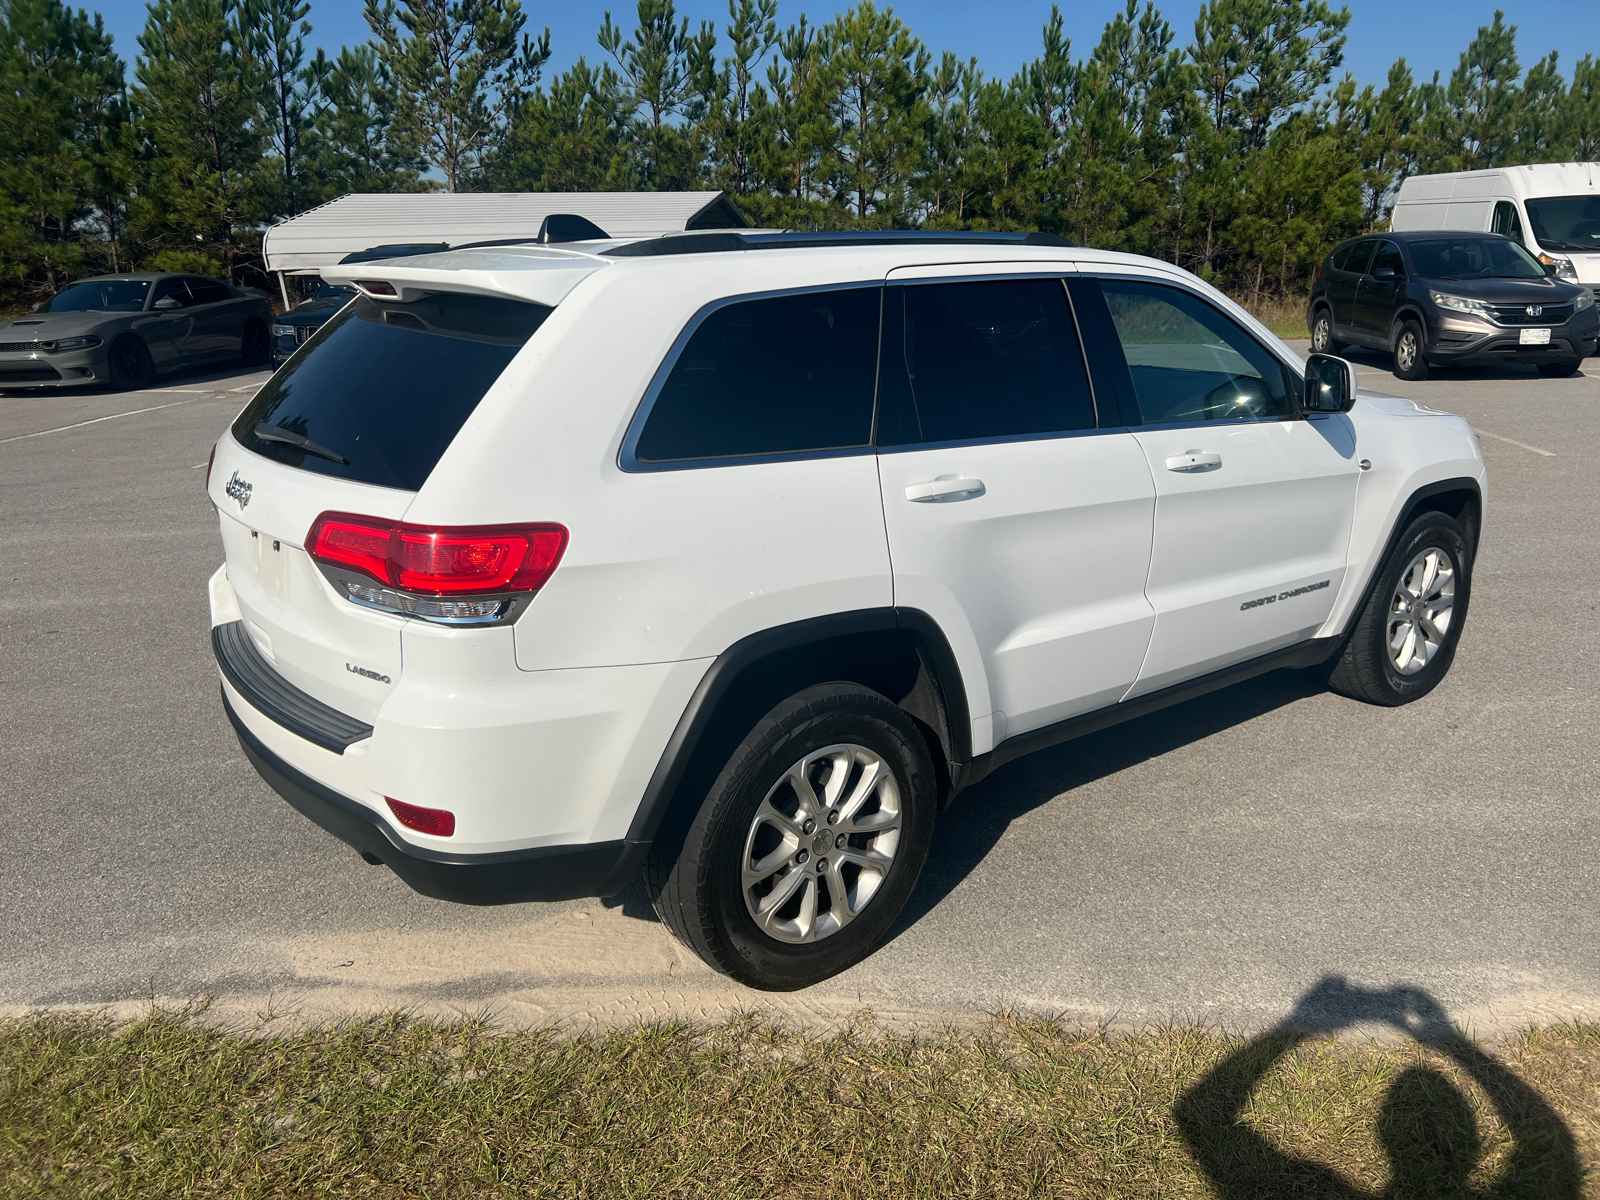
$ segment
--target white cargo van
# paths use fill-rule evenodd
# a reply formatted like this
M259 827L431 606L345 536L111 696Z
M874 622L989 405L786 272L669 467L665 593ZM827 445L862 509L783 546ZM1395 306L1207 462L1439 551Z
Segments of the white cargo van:
M1600 162L1540 164L1408 177L1402 182L1390 221L1395 232L1441 230L1503 233L1518 240L1560 279L1589 285L1600 296Z

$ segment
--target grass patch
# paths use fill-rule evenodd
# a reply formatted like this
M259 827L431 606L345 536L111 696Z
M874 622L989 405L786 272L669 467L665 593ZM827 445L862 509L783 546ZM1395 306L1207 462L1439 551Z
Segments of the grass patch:
M1076 1034L1046 1022L999 1019L982 1035L903 1036L866 1031L817 1039L783 1032L752 1018L713 1029L653 1025L576 1039L381 1019L283 1037L236 1037L167 1015L120 1027L92 1018L41 1017L0 1024L0 1196L428 1196L1011 1197L1016 1196L1377 1194L1389 1185L1395 1147L1404 1150L1394 1178L1399 1195L1453 1194L1464 1184L1500 1195L1581 1196L1600 1149L1600 1027L1570 1027L1524 1036L1489 1055L1467 1043L1439 1048L1310 1040L1280 1031L1247 1042L1182 1028L1123 1037Z
M1307 298L1303 296L1297 297L1270 297L1264 296L1254 300L1248 295L1237 295L1232 298L1265 325L1278 337L1288 339L1307 339L1309 335L1306 319Z

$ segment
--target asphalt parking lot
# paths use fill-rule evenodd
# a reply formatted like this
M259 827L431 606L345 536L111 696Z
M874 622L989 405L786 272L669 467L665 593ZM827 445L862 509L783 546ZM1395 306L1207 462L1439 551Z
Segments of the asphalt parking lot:
M1309 676L1283 671L1017 762L964 795L942 821L928 870L893 938L859 967L811 992L775 998L733 987L678 947L655 920L637 883L614 900L476 910L424 899L311 825L270 792L244 760L221 709L207 632L206 581L221 555L202 480L209 447L264 375L188 377L143 394L0 395L0 816L0 1012L47 1006L183 1004L204 996L230 1017L324 1017L395 1007L441 1013L489 1011L512 1024L723 1014L745 1006L828 1020L866 1007L881 1015L975 1015L1008 1006L1121 1025L1182 1018L1246 1028L1280 1017L1319 976L1335 972L1367 986L1420 985L1479 1031L1600 1015L1600 785L1595 678L1600 635L1600 359L1579 378L1552 381L1512 369L1402 384L1377 359L1363 360L1360 383L1465 414L1479 431L1491 473L1491 503L1465 636L1451 677L1425 700L1393 711L1327 694Z

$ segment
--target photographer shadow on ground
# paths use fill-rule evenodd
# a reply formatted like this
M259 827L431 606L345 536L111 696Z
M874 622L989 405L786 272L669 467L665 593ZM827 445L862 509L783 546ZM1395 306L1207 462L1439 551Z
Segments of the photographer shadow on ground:
M1408 986L1368 991L1329 975L1303 996L1285 1022L1240 1047L1184 1095L1173 1108L1187 1146L1224 1200L1285 1195L1361 1198L1415 1196L1576 1198L1581 1194L1583 1175L1573 1136L1558 1114L1533 1090L1504 1065L1468 1040L1427 992ZM1483 1149L1475 1117L1465 1095L1444 1073L1421 1064L1406 1068L1390 1086L1379 1115L1377 1133L1390 1162L1390 1184L1380 1193L1356 1187L1330 1167L1290 1156L1240 1120L1254 1091L1281 1060L1309 1039L1360 1023L1385 1023L1453 1061L1482 1089L1513 1138L1513 1147L1497 1177L1478 1188L1470 1183Z

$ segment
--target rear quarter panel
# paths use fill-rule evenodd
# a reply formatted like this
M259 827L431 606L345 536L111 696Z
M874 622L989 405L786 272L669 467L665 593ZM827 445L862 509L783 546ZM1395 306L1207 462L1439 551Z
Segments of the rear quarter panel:
M678 470L624 471L617 460L624 435L658 368L685 327L705 305L728 296L881 281L884 268L867 256L851 256L854 279L836 264L772 254L752 268L742 255L689 256L672 262L624 260L590 276L565 299L473 414L409 509L407 520L444 524L557 521L572 534L561 566L516 626L516 661L525 671L665 662L713 656L749 633L818 615L893 604L892 585L875 461L871 454Z

